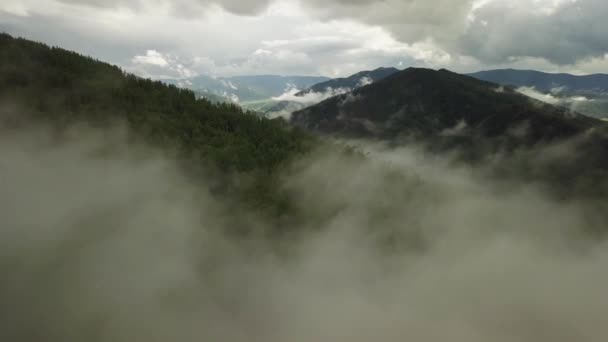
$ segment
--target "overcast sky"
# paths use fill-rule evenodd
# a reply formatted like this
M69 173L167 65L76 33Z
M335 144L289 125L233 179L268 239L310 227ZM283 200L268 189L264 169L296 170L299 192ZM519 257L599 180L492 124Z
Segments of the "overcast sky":
M608 1L603 0L226 0L0 0L0 31L71 49L115 64L143 76L154 77L186 77L202 74L222 76L264 74L345 76L362 70L385 66L405 67L412 66L443 67L461 72L507 67L583 73L608 72Z

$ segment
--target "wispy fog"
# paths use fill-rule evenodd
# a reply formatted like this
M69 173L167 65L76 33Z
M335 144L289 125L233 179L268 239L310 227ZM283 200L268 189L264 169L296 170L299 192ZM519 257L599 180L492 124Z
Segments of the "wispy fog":
M272 99L276 101L290 101L304 104L309 105L315 104L323 101L331 97L344 94L349 92L352 90L348 88L339 88L335 89L331 88L327 88L325 92L307 92L299 96L295 95L301 92L298 88L292 88L281 95Z
M525 95L538 100L551 104L564 106L569 108L572 110L576 110L582 104L586 102L593 102L594 100L581 95L577 96L572 96L564 95L560 94L561 90L560 88L553 89L551 92L547 93L542 92L538 90L534 87L521 87L516 90Z
M289 121L294 112L316 104L332 97L348 93L352 90L349 88L339 88L335 89L331 88L327 88L324 92L319 92L309 91L302 94L300 90L294 87L292 87L284 92L282 95L272 98L273 101L282 102L287 102L287 106L279 106L280 109L274 108L266 113L267 116L272 119L281 117Z
M608 297L604 294L608 284L608 248L602 240L585 232L605 227L606 222L589 220L589 200L582 197L556 199L534 184L515 179L499 180L487 172L497 160L474 168L455 163L449 156L429 155L414 147L394 149L358 142L367 157L322 151L296 162L279 182L301 216L289 229L306 232L287 242L253 241L221 233L240 223L253 230L271 223L254 212L234 207L228 199L215 197L185 176L163 154L127 141L120 133L93 134L81 128L69 137L60 139L39 129L0 134L0 273L0 336L3 341L83 342L186 341L266 342L309 341L536 342L606 341L608 334Z

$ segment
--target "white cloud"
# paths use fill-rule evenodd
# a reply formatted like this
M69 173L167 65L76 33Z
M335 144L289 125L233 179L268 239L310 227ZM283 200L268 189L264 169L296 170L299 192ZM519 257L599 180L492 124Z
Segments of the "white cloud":
M360 87L361 87L369 85L373 83L373 80L369 77L363 77L359 80L358 85Z
M174 78L183 79L193 77L198 74L192 68L197 68L197 60L186 61L182 60L178 57L162 53L155 50L147 50L145 54L135 56L131 59L131 63L125 66L126 70L137 74L146 77L161 79L166 78Z
M331 88L327 88L325 92L309 92L304 94L300 96L295 95L302 91L296 88L293 88L288 90L283 94L277 97L272 98L273 100L278 101L286 101L295 102L303 104L310 105L318 103L323 101L331 97L344 94L349 92L352 90L348 88L339 88L335 89Z
M549 104L558 104L560 101L560 99L556 97L549 93L547 94L541 92L537 90L533 87L521 87L517 89L517 91L527 96Z
M593 100L583 96L560 96L561 89L557 88L553 89L550 93L544 93L539 91L534 87L521 87L517 89L517 91L529 97L551 104L573 103L584 102L594 101Z
M11 15L20 16L22 17L29 16L29 12L27 7L21 1L15 2L7 0L6 4L0 5L0 11L3 11Z
M164 67L169 64L165 58L158 52L154 50L148 50L145 55L140 55L136 56L132 59L133 63L138 64L142 64L146 65L146 64L159 66Z

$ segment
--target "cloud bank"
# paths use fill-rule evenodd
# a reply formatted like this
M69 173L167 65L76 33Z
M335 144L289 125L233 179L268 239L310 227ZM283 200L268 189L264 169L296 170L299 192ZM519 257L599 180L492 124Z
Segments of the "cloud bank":
M608 255L604 241L583 231L606 227L605 222L589 220L589 198L555 199L532 184L484 177L483 167L473 169L453 164L449 157L428 156L415 147L392 149L364 144L368 157L351 157L325 149L297 163L281 181L284 190L305 219L287 228L307 233L285 242L244 239L225 233L237 227L254 230L271 223L194 185L170 160L149 149L129 143L113 133L93 133L81 128L64 140L39 130L3 132L0 141L0 170L5 191L0 194L0 270L3 281L0 287L1 335L9 341L201 341L355 341L384 340L498 342L516 340L525 342L602 341L608 334L604 319L608 313L606 298Z

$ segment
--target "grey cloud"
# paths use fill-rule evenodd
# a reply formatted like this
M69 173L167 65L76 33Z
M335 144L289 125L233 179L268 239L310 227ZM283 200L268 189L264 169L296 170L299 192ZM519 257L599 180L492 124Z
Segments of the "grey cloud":
M467 17L474 1L470 0L374 0L370 1L360 0L353 1L341 0L308 0L304 3L322 18L352 18L364 21L369 24L382 26L392 31L403 41L410 43L424 40L428 38L444 39L459 33L464 29Z
M556 64L574 64L581 60L596 57L603 57L608 51L608 41L605 37L605 33L608 29L608 23L605 19L608 15L608 4L602 0L563 1L553 10L547 8L545 12L521 1L515 6L510 2L494 1L479 9L475 15L475 20L464 35L452 47L460 53L476 57L490 63L502 62L515 57L536 57L546 59Z
M90 6L102 8L128 7L129 8L139 9L143 4L143 0L57 0L60 2L71 4Z
M151 47L162 50L175 50L175 43L165 39L159 39L159 35L155 37L139 35L136 37L120 34L111 35L98 26L94 25L84 25L70 18L68 19L44 14L36 11L25 17L7 15L0 12L0 30L19 36L76 51L83 54L93 56L104 61L121 65L127 64L132 57L145 51Z
M216 0L210 2L215 2L219 4L226 9L234 13L241 14L249 14L256 13L262 10L268 6L272 0L249 0L245 1L239 0L222 0L218 1ZM203 1L204 3L209 1Z
M269 5L272 0L248 0L244 1L236 0L174 0L170 1L158 0L151 1L156 4L161 4L165 3L169 4L175 13L183 14L188 16L195 15L203 9L199 6L218 5L233 13L241 15L252 15L258 13ZM104 8L121 7L125 7L137 10L141 10L150 5L150 1L140 0L59 0L59 1L72 4L79 4Z
M263 43L264 46L270 48L283 48L295 51L318 55L318 54L327 55L332 55L360 47L360 42L354 41L354 39L343 36L323 36L319 37L309 37L290 40L267 41Z
M594 57L603 57L608 51L608 41L604 38L608 27L604 19L608 14L608 4L602 0L562 1L558 2L525 0L509 1L491 0L475 10L475 7L480 2L465 0L450 1L440 0L392 0L382 1L308 0L307 4L322 17L329 18L341 17L361 20L370 24L382 26L394 33L401 41L411 43L431 39L450 53L475 57L485 63L493 64L512 61L516 58L536 57L545 59L558 65L572 64Z

